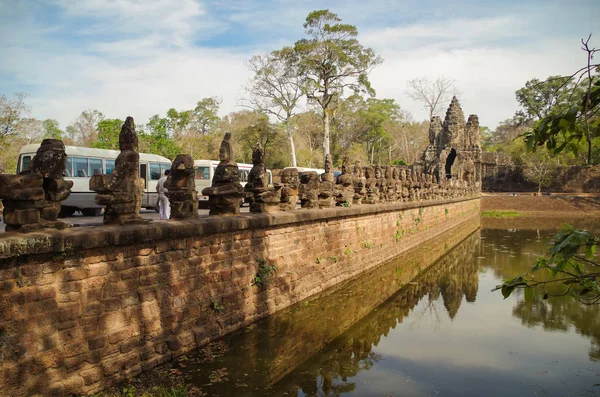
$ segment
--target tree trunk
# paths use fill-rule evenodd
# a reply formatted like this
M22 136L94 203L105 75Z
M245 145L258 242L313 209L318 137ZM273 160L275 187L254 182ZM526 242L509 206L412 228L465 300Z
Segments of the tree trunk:
M542 184L541 179L538 185L538 196L541 196L541 190Z
M328 111L327 109L323 109L323 117L324 133L323 148L324 154L323 152L324 157L324 159L326 155L330 153L330 144L329 117Z
M296 157L294 140L291 132L290 121L290 117L289 114L286 120L286 131L290 142L290 146L292 161L292 167L297 167L297 161Z

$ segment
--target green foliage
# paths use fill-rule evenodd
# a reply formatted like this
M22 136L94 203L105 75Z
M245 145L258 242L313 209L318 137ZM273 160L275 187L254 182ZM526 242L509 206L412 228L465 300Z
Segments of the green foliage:
M322 257L317 257L315 261L317 264L321 264L321 263L323 259Z
M140 142L140 147L141 151L158 154L173 160L177 154L181 153L182 149L177 144L169 133L170 124L168 118L162 118L158 115L155 115L150 118L143 131L138 134Z
M600 237L593 235L589 232L575 229L569 225L564 225L553 238L549 246L549 250L546 256L539 258L529 273L522 274L506 281L502 284L495 287L492 291L500 290L505 299L516 289L525 289L526 295L533 293L533 287L562 284L565 290L559 294L552 294L546 291L542 292L544 300L550 296L559 295L570 295L585 304L595 304L600 303L600 264L596 257L597 247L600 243ZM545 269L551 276L551 280L541 280L535 273Z
M42 122L42 124L45 132L44 134L44 138L59 139L63 139L63 136L64 132L59 128L59 124L57 120L51 119L47 119Z
M448 216L449 212L448 208L445 208L445 215Z
M350 249L352 248L346 248L344 252L345 255L347 256L351 256L353 252L354 253L357 251Z
M342 207L350 207L350 202L346 201L342 203L339 205Z
M211 310L212 308L215 312L220 313L224 310L224 308L220 302L213 298L211 298L211 303L210 301Z
M398 229L395 234L394 237L397 243L398 242L399 242L404 234L404 229Z
M97 141L93 143L92 147L104 149L119 150L119 136L122 126L124 122L119 119L105 119L98 122L97 127L98 133L97 137Z
M358 31L355 26L341 23L341 19L335 14L327 10L315 10L308 15L304 24L305 31L308 37L295 42L294 49L298 62L298 74L304 77L302 84L303 92L310 101L319 105L323 113L324 135L324 151L329 154L329 119L332 109L336 108L344 90L350 90L356 93L375 95L368 78L371 69L382 62L381 58L375 55L372 49L363 47L357 40Z
M260 287L264 287L270 283L272 279L272 277L276 274L277 270L276 266L272 264L267 263L266 259L257 258L258 268L257 272L252 281L252 284Z
M337 256L331 256L330 259L333 260L334 263L336 263L340 260L339 259Z
M368 242L363 242L363 244L362 244L364 248L371 249L373 246L373 244Z
M399 159L391 161L390 165L397 165L399 166L408 165L405 161L401 159Z
M485 211L481 212L481 217L486 218L513 218L518 217L521 215L520 213L515 211L497 210L492 210L490 211Z

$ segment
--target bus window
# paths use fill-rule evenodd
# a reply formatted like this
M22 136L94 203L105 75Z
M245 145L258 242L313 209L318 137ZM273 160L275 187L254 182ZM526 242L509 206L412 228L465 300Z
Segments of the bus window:
M73 160L72 157L67 156L67 163L65 172L67 177L72 177L73 173L72 175Z
M103 173L102 170L102 161L101 159L89 158L88 161L88 168L87 175L90 176L95 175L99 175Z
M159 180L162 174L161 172L161 168L160 164L156 163L150 163L150 180Z
M209 167L197 167L195 171L195 179L202 180L209 180L210 178L209 171Z
M21 171L27 170L29 166L31 161L31 156L29 155L27 155L22 157L22 166L20 170Z
M111 160L105 159L105 170L106 174L111 174L115 167L115 160Z
M77 157L73 157L73 165L74 171L73 175L76 177L87 177L89 176L88 171L88 160L87 158Z
M247 182L248 172L247 170L241 170L240 173L240 182Z
M165 172L168 168L170 171L171 165L172 164L161 163L160 165L161 171L161 175L164 175Z

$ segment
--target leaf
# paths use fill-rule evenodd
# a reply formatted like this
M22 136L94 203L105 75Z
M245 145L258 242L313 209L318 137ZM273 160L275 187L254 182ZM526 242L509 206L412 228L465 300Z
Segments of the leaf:
M505 299L509 297L513 291L514 289L514 287L505 285L501 287L501 292L504 298Z
M593 259L595 255L597 247L594 243L593 245L586 247L586 258L589 259Z

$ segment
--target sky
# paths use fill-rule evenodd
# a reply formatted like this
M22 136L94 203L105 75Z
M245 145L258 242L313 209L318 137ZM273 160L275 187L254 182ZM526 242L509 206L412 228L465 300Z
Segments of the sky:
M501 121L513 116L518 107L514 92L532 78L544 79L552 75L570 74L587 63L580 40L592 33L591 44L600 48L600 0L471 0L333 0L329 1L245 0L0 0L0 95L11 97L14 92L25 92L32 117L57 119L64 130L84 109L98 109L108 118L134 117L137 123L146 123L153 114L165 115L168 109L188 110L203 98L217 96L222 100L220 116L243 109L238 104L242 94L241 88L251 75L244 63L252 56L278 49L305 37L303 23L311 10L327 8L347 23L357 26L361 44L370 47L385 60L371 72L370 78L378 98L392 98L417 121L429 118L421 104L407 97L407 81L419 77L435 78L444 76L455 80L464 114L479 114L480 124L493 128Z

